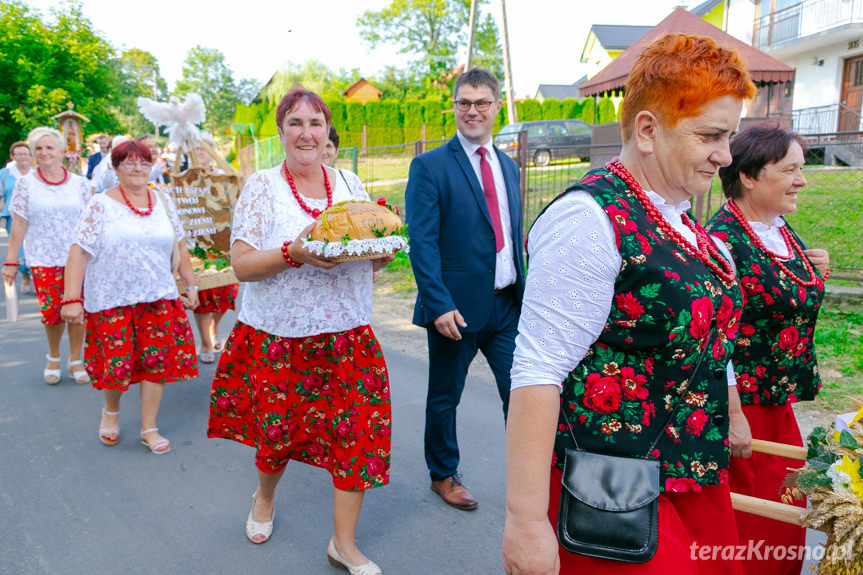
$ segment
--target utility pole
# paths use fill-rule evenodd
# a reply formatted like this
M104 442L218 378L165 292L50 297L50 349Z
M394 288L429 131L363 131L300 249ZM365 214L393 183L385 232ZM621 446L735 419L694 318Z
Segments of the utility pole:
M469 22L469 33L467 47L467 54L465 72L472 68L472 59L473 45L475 38L478 4L478 0L471 0L471 4Z
M513 88L509 48L507 19L506 15L505 0L500 0L502 30L503 56L504 64L505 84L506 96L507 100L508 122L511 124L518 122L515 101L515 96Z

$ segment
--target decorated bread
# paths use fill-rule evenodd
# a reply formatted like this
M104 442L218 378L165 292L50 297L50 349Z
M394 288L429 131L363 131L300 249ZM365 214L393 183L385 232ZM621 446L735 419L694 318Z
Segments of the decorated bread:
M407 240L404 226L399 216L387 206L383 197L378 203L362 201L348 201L339 203L321 213L310 236L306 241L306 245L317 253L343 260L356 259L372 259L384 256L407 248Z

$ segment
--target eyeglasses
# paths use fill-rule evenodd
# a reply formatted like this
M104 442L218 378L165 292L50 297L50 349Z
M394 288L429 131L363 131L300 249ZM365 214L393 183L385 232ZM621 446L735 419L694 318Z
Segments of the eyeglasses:
M454 102L455 107L461 112L466 112L470 110L471 106L474 106L478 112L483 112L488 111L490 107L495 101L483 100L474 102L467 100L458 100Z
M147 169L151 168L153 164L149 162L143 161L138 162L130 161L125 161L120 163L120 166L130 170L137 168Z
M17 152L13 154L14 159L15 158L25 157L29 157L32 155L28 152Z

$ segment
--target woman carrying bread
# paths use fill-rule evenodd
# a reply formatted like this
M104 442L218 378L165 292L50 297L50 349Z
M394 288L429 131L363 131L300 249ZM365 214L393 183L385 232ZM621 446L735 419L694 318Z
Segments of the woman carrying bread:
M184 232L173 203L165 196L147 187L152 160L149 149L137 140L127 141L112 148L110 159L119 180L118 186L92 198L78 220L66 267L63 307L59 313L72 325L82 326L86 317L85 363L95 388L103 392L105 401L99 426L99 439L109 447L118 443L120 398L134 384L138 384L141 398L141 443L157 456L171 450L171 443L158 432L156 421L165 383L196 378L198 374L192 333L173 277L172 260L179 257L179 274L186 286L186 308L198 304L194 275L185 245Z
M273 530L275 489L290 459L329 470L334 484L334 532L327 549L329 562L354 574L380 575L380 568L365 557L355 544L354 535L365 491L388 483L390 455L390 406L388 374L382 353L370 326L373 271L391 260L335 262L307 250L302 239L309 235L319 214L336 202L370 199L355 174L343 180L321 162L329 128L330 110L316 93L294 88L281 99L276 116L279 134L287 158L275 168L258 171L247 180L233 214L231 260L236 276L246 284L237 321L227 341L212 384L208 436L227 438L255 447L259 482L246 523L246 536L254 543L267 542Z

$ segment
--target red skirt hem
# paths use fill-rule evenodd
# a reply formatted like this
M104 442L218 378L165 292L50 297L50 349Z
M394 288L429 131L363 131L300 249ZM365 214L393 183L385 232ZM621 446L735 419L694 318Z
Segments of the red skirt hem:
M239 284L231 284L224 286L201 290L199 293L199 306L193 310L194 314L219 313L223 314L230 310L235 310L235 301L238 294Z
M233 440L256 448L256 467L266 473L278 473L291 459L329 470L338 489L345 491L362 491L389 483L391 413L388 375L382 351L369 325L342 332L321 334L302 338L282 338L237 322L228 338L212 384L208 436Z

